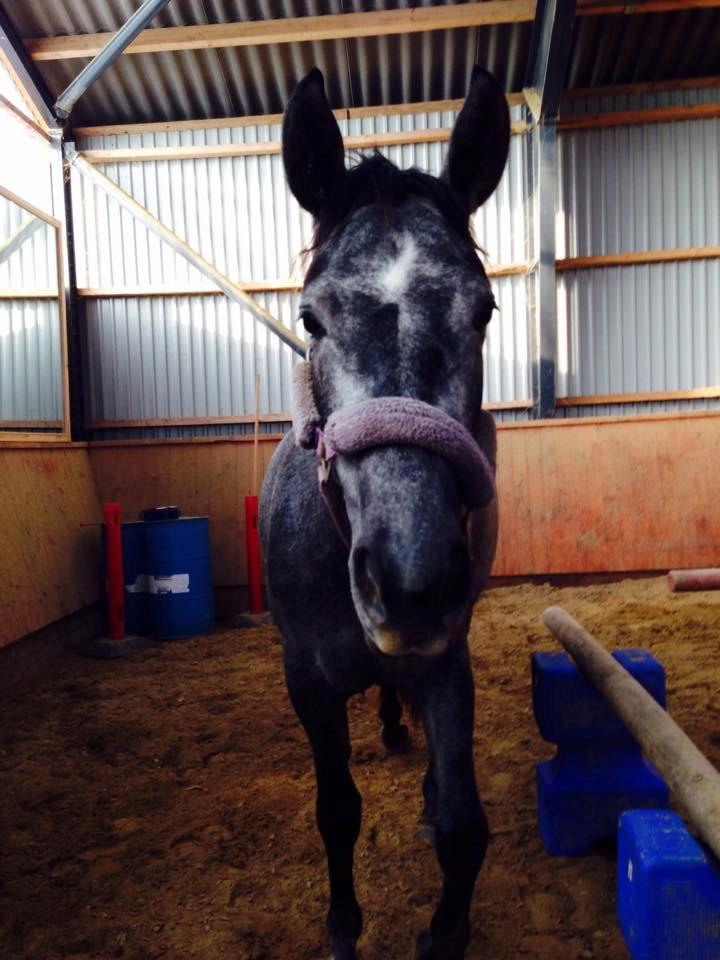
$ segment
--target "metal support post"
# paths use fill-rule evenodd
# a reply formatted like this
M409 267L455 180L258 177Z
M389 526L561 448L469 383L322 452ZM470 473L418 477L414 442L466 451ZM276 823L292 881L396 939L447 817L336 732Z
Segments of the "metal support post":
M534 245L537 265L534 274L534 298L535 308L533 338L533 361L532 378L534 418L552 418L555 414L555 375L557 348L557 321L555 251L555 190L557 178L557 136L555 119L537 123L531 135L534 141L534 157L536 165L536 176L534 198Z
M552 418L555 414L555 374L557 351L557 317L555 221L558 164L557 121L561 92L567 68L575 10L575 0L538 0L526 80L525 97L534 121L534 126L528 138L529 216L530 229L529 234L530 259L537 265L529 281L532 323L532 389L534 418Z

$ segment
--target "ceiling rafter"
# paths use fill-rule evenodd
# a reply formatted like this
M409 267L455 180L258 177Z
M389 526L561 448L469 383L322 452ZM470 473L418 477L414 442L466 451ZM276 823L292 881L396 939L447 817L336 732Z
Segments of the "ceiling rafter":
M123 55L187 50L346 39L533 21L535 14L535 0L484 0L478 2L280 19L179 26L147 29L128 46ZM112 37L112 32L68 36L25 38L25 45L33 60L52 60L94 57ZM715 8L720 7L720 0L636 0L632 3L619 3L612 0L579 0L576 16L630 15Z
M533 21L535 14L535 0L485 0L478 2L328 15L146 29L124 50L124 55L185 50L329 40L412 33L487 25ZM108 33L25 39L26 47L34 61L94 57L114 34Z

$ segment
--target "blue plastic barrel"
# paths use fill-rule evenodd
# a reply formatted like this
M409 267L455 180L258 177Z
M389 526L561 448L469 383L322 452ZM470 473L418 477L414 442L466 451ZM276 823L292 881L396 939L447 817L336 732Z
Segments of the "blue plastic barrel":
M142 522L124 522L122 527L123 568L124 576L125 620L126 633L130 635L147 635L151 634L150 613L148 607L148 584L145 539L146 524Z
M146 564L148 577L148 605L152 633L162 639L173 639L212 632L214 612L210 562L209 522L207 517L185 517L178 519L145 523Z

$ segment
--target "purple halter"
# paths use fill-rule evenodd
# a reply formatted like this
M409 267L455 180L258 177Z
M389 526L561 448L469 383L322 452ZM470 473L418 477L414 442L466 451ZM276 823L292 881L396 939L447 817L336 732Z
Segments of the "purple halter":
M486 456L470 433L463 425L440 409L422 401L404 397L371 398L340 409L331 414L324 427L314 399L311 364L305 360L294 367L292 382L293 404L293 425L297 444L306 449L315 449L319 460L318 472L320 492L327 505L332 519L346 545L350 547L350 527L339 488L330 483L331 463L336 456L351 456L378 446L405 445L420 447L442 456L452 465L460 482L464 503L471 509L487 506L495 496L494 471Z

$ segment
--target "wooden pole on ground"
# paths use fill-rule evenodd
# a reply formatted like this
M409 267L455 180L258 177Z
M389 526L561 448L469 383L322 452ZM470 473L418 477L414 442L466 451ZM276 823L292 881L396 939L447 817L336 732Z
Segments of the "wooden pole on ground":
M720 589L720 568L707 568L705 569L673 570L669 572L667 580L669 589L673 592L682 591L694 591Z
M583 675L603 696L625 724L688 813L700 834L716 855L720 858L720 774L682 730L629 673L578 623L559 607L550 607L543 613L543 622L576 662Z

